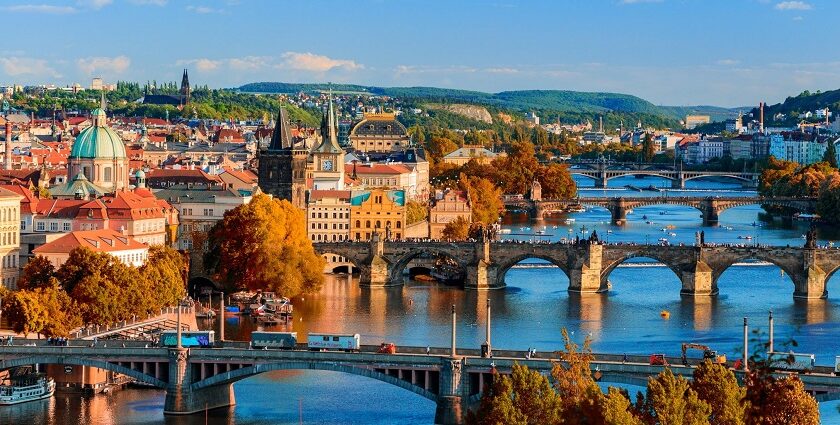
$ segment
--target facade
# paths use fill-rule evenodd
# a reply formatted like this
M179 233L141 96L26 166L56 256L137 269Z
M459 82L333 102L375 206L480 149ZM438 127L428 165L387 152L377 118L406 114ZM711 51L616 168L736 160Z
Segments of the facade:
M224 213L240 205L247 204L253 197L249 194L244 194L231 188L212 187L214 188L178 186L158 191L154 195L161 201L165 201L178 211L179 229L177 233L177 241L175 245L177 249L188 250L193 250L193 232L206 233L223 217Z
M22 196L18 194L8 190L0 188L0 257L2 257L2 269L0 269L0 275L2 275L2 284L5 288L12 289L16 289L16 285L19 274L20 261L19 257L20 249L20 229L21 223L20 212Z
M312 189L317 190L335 190L340 191L344 189L345 168L344 157L345 152L343 151L338 142L332 99L330 97L329 104L329 108L322 121L321 129L322 139L320 145L316 147L312 153L312 164L313 168L312 173Z
M397 120L395 114L391 113L370 113L364 115L364 119L355 125L350 132L349 139L351 144L355 150L363 153L374 152L385 152L400 151L411 143L405 127Z
M752 148L753 142L751 137L748 138L738 138L732 139L728 141L729 145L729 153L733 160L743 159L753 159L753 153Z
M312 190L309 195L306 214L307 218L307 234L312 242L343 241L350 239L350 201L351 191L343 190Z
M81 174L94 185L110 192L128 187L128 178L129 168L125 147L119 135L108 126L105 112L101 109L97 109L92 112L93 125L81 131L74 141L68 161L68 174L73 177Z
M398 240L404 238L405 220L405 192L401 190L389 190L375 189L368 191L352 191L350 201L350 237L354 240L370 240L374 233L379 233L386 238Z
M685 129L692 129L699 125L703 124L707 124L711 122L711 117L708 115L687 115L685 119Z
M770 136L769 147L769 154L777 159L784 160L787 156L787 151L784 138L781 134L774 134Z
M271 141L267 149L260 152L258 170L258 179L260 188L263 192L280 199L286 199L299 208L305 209L306 191L306 165L308 157L308 151L304 149L296 149L291 136L287 113L284 108L280 108Z
M46 257L56 268L60 267L69 257L71 251L80 247L84 247L96 252L103 252L115 257L125 264L136 267L142 266L148 258L148 245L143 244L117 231L106 229L99 230L75 231L67 234L32 250L33 254Z
M461 166L474 159L478 164L488 164L500 155L485 148L479 145L464 145L464 146L444 156L442 162Z
M443 230L448 223L455 220L460 217L471 223L472 219L472 211L467 194L462 191L451 190L436 192L434 204L429 211L429 237L436 239L441 239L443 235Z
M724 156L724 142L722 138L716 137L704 138L688 145L688 151L687 162L695 164L700 164L705 163L714 158L719 158Z

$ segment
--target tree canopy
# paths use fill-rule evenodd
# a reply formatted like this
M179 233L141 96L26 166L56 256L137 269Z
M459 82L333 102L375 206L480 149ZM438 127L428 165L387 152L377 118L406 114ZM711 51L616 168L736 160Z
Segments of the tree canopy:
M304 214L286 200L276 200L265 194L258 194L252 198L251 202L226 212L224 217L210 230L209 249L205 257L205 263L228 288L235 289L266 290L289 296L318 291L323 283L324 260L314 250L306 232Z

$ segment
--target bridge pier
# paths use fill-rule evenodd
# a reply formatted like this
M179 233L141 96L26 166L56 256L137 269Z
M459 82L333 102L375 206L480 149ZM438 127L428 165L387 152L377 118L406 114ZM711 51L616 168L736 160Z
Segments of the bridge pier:
M575 267L570 270L569 277L570 282L569 291L581 293L593 293L604 292L608 290L608 283L602 280L602 275L603 245L596 243L591 243L586 245L582 254L583 260L580 267Z
M671 188L674 189L685 189L685 180L682 175L680 175L676 178L671 180Z
M609 201L608 210L610 211L612 224L617 225L623 225L626 223L627 213L631 208L626 205L626 201L622 198L614 198Z
M693 266L682 271L680 278L682 284L681 295L686 296L713 296L718 294L718 290L717 283L713 276L713 271L711 267L702 260L698 260Z
M824 270L815 264L809 262L806 256L806 269L801 277L791 276L794 280L795 287L794 298L805 299L814 299L827 298L827 292L826 288L828 275Z
M466 411L463 407L465 396L463 393L462 363L462 359L458 358L449 358L441 360L445 363L441 367L439 387L440 388L435 415L435 425L459 425L463 424Z
M198 379L193 378L189 362L189 349L182 348L169 350L169 377L164 406L164 415L187 415L221 407L231 406L235 404L235 398L232 384L223 384L198 390L193 390L190 385Z

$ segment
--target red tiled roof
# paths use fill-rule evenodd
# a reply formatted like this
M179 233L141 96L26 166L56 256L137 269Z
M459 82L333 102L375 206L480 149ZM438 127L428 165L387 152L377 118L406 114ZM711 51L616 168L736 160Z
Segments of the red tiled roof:
M376 174L402 174L411 172L411 170L405 166L400 164L363 164L355 166L355 171L357 175ZM354 168L351 168L347 173L352 175Z
M309 193L309 199L314 200L332 198L336 198L340 199L349 200L351 195L351 191L347 190L311 190Z
M36 254L63 253L67 253L79 247L85 247L97 252L116 252L126 250L133 250L147 248L147 246L117 231L109 229L98 229L100 230L78 231L71 232L53 241L36 248L32 252Z
M36 211L37 204L39 200L29 188L21 185L14 184L12 185L0 185L0 188L7 190L23 197L21 200L21 213L35 213Z

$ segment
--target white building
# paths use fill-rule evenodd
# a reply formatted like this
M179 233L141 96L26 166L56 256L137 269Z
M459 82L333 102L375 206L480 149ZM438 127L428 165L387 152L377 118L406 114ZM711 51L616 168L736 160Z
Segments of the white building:
M120 232L109 229L102 229L98 230L77 231L66 234L33 250L33 254L47 258L57 269L69 259L70 252L79 247L84 247L96 252L103 252L115 257L125 264L137 267L142 266L147 260L149 247Z

